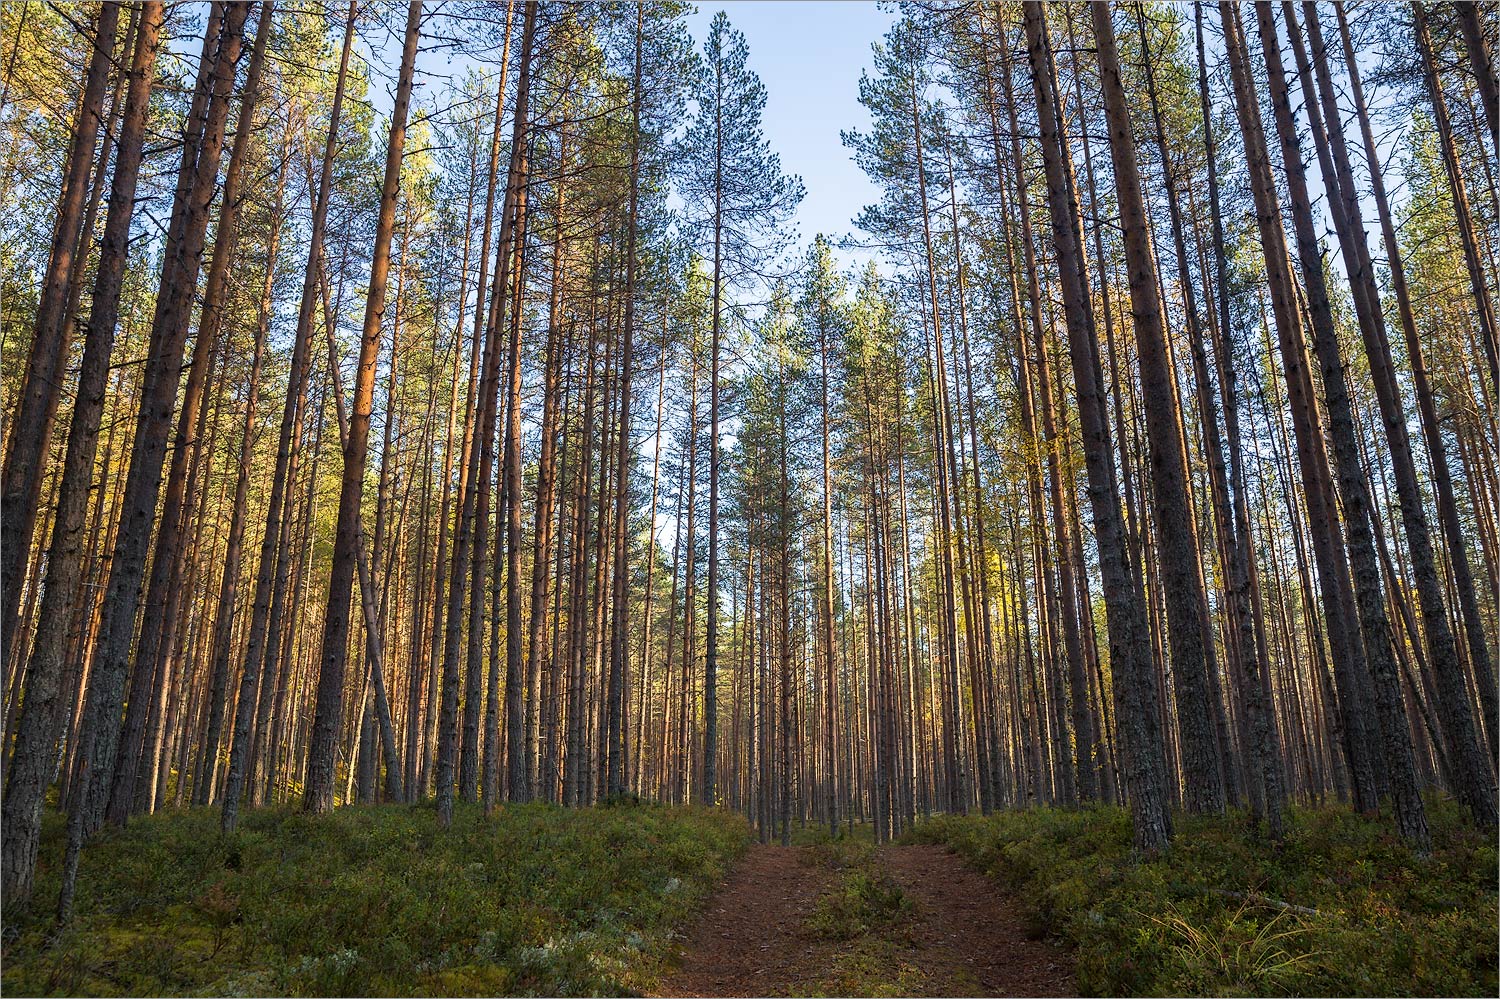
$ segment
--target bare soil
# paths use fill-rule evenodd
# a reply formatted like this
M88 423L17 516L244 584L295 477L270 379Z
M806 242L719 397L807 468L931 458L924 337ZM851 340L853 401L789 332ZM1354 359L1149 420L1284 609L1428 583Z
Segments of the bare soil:
M832 872L813 861L805 849L755 844L734 868L688 936L677 970L663 983L658 995L667 997L718 996L768 996L788 994L788 986L806 981L833 947L805 932L802 920L833 878Z
M877 862L915 904L899 924L843 941L822 939L804 925L823 893L835 887L838 875L806 848L755 845L731 872L685 939L676 969L661 983L657 996L680 997L819 995L1064 996L1076 993L1071 955L1048 941L1033 939L1014 899L947 850L937 846L886 846L876 851Z
M957 856L938 845L891 846L881 851L881 859L899 885L918 903L918 917L913 935L922 956L921 969L938 983L950 982L974 987L960 992L938 991L930 995L1017 996L1069 996L1076 992L1071 955L1050 942L1030 938L1017 903L990 880L963 863Z

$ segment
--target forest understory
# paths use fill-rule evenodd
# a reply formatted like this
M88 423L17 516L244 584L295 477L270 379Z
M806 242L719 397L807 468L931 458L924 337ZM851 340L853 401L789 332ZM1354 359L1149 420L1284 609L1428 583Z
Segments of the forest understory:
M503 806L489 817L461 808L450 831L437 830L430 807L363 806L309 818L281 808L252 812L235 835L220 837L208 810L163 813L106 836L83 865L75 918L61 928L48 913L8 924L2 986L6 995L656 995L660 996L1495 995L1495 843L1466 825L1452 802L1434 802L1434 850L1417 858L1379 823L1336 808L1296 810L1281 845L1256 834L1244 814L1186 822L1169 856L1145 860L1132 852L1128 815L1115 807L933 817L895 844L877 845L867 824L834 840L824 828L793 826L789 846L760 843L742 819L727 812L627 803L574 811L543 805ZM64 830L50 823L38 877L51 890L58 879Z

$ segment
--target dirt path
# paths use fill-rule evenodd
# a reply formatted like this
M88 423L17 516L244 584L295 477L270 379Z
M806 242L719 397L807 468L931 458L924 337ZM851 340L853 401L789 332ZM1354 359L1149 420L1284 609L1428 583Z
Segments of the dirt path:
M1070 955L1048 942L1029 938L1018 905L989 880L963 863L959 858L941 846L902 846L883 849L880 857L896 881L916 901L920 915L914 936L923 958L923 971L939 980L974 986L957 994L977 996L1066 996L1076 992Z
M853 865L809 849L756 845L733 870L686 939L677 969L661 984L660 996L901 995L946 996L1060 996L1075 992L1070 955L1047 942L1030 939L1016 905L993 884L943 848L934 846L890 846L867 852ZM858 886L873 882L904 898L893 914L860 916ZM838 904L854 907L829 933L829 910L844 912ZM808 925L815 912L820 923Z
M657 995L673 997L710 996L766 996L787 994L789 986L805 981L813 973L820 957L827 957L827 947L803 931L803 917L812 910L818 896L833 879L832 872L817 863L805 849L754 844L708 904L701 919L688 936L677 971L665 981Z

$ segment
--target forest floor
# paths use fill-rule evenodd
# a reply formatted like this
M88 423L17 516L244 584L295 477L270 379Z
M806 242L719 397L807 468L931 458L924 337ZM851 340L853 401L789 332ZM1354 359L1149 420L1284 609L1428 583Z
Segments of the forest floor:
M355 806L312 817L287 807L248 810L235 834L221 835L215 809L165 811L104 832L83 854L74 919L60 928L52 916L66 832L61 814L46 813L33 908L0 926L0 995L1057 995L1497 995L1497 848L1494 833L1476 828L1454 801L1429 798L1433 851L1417 856L1395 835L1388 818L1358 816L1346 807L1293 808L1284 838L1272 841L1246 814L1173 817L1177 835L1166 853L1143 858L1133 850L1129 812L1119 808L1038 808L979 816L932 816L895 845L876 846L866 825L834 840L811 826L794 830L794 847L751 845L751 826L727 810L620 803L586 809L511 804L485 816L477 804L460 806L450 829L439 828L432 806Z
M648 805L568 809L532 804L506 806L485 817L478 805L460 805L451 828L439 828L432 806L351 806L325 816L307 816L289 807L247 810L236 833L220 835L217 809L167 810L107 831L83 854L74 919L60 928L52 916L65 837L61 815L47 812L32 911L7 919L0 935L0 995L31 995L638 995L652 988L670 964L671 946L745 847L751 833L744 820L725 811Z
M915 828L907 840L954 850L1019 904L1026 924L1055 935L1071 950L1076 987L1082 995L1382 995L1496 996L1497 985L1497 850L1494 832L1476 828L1456 802L1433 794L1427 800L1433 843L1430 854L1417 855L1397 837L1389 817L1360 816L1345 806L1291 807L1284 837L1274 840L1244 811L1218 816L1174 815L1175 837L1167 852L1143 858L1133 848L1129 813L1121 808L1040 808L981 816L937 816Z
M1076 991L1069 954L1032 933L1013 899L947 849L936 845L874 845L854 837L802 846L755 845L730 873L687 938L677 970L665 978L656 994L663 996L809 995L1020 996L1070 995Z

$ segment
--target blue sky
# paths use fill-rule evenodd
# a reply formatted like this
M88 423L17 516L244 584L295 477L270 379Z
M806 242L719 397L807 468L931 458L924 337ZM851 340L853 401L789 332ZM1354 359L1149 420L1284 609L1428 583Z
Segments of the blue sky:
M867 127L868 116L857 98L861 70L871 65L871 44L883 37L895 18L893 12L879 10L872 0L802 0L793 3L768 0L734 0L701 6L686 20L690 32L699 46L716 11L725 10L732 25L747 37L751 67L768 89L763 128L771 148L780 155L784 171L801 175L807 192L796 219L804 241L820 231L836 238L852 229L852 220L864 205L878 199L878 193L839 142L841 130Z
M697 52L716 12L725 10L733 27L746 35L750 68L759 75L768 93L762 126L771 149L781 156L783 171L801 176L807 192L795 220L802 243L821 232L835 239L853 229L852 218L880 195L850 158L839 137L844 129L868 127L869 117L857 98L860 73L872 64L871 43L881 40L895 19L895 12L878 8L874 0L723 0L699 5L685 20ZM360 39L366 58L374 57L376 79L370 96L381 115L389 114L401 40L391 31L365 25ZM430 100L474 63L444 45L418 55L418 68L424 99ZM485 65L487 72L497 70L498 50ZM842 253L847 261L869 255ZM400 19L392 16L390 25L399 27ZM429 13L442 7L429 3Z

